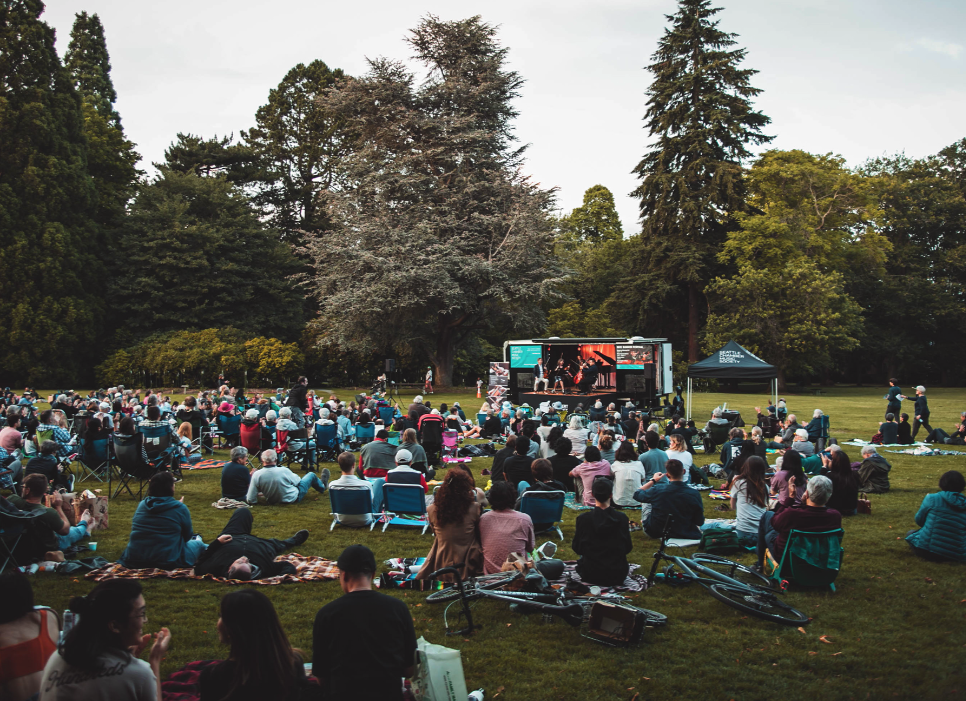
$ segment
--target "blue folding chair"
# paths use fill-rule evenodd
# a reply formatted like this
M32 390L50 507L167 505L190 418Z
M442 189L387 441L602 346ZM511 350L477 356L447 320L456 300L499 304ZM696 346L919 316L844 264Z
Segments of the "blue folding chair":
M358 441L362 443L367 443L373 441L375 436L375 424L359 425L357 423L355 430L355 434Z
M556 531L562 542L563 538L562 532L557 523L561 522L565 499L565 492L557 490L558 491L531 491L523 494L520 503L520 512L529 515L534 524L553 524L548 528L539 532Z
M400 442L400 433L397 431L386 431L389 435L387 440L391 445L399 446Z
M487 414L483 413L478 413L477 416L477 424L482 427L485 422L487 418Z
M356 488L334 487L329 489L330 504L332 509L333 520L330 526L330 533L338 525L342 525L338 520L338 515L367 515L371 516L370 531L372 531L381 514L373 513L372 502L372 491L368 488Z
M96 440L80 439L82 452L79 460L83 474L79 477L78 482L82 482L88 479L93 478L101 482L105 481L109 478L110 464L110 438Z
M340 443L338 437L338 426L334 423L330 425L316 425L315 438L318 462L325 460L335 461L340 450Z
M227 441L229 446L232 447L239 445L240 441L240 430L242 415L236 415L228 417L220 414L217 418L217 423L221 439Z
M382 419L384 423L387 427L392 425L394 421L395 415L394 409L391 407L378 407L378 416Z
M425 494L422 486L418 484L387 483L383 484L383 499L385 515L388 517L381 531L385 532L389 525L409 527L422 527L421 535L425 533L429 525L428 519L418 521L411 519L401 518L400 515L415 516L426 516Z

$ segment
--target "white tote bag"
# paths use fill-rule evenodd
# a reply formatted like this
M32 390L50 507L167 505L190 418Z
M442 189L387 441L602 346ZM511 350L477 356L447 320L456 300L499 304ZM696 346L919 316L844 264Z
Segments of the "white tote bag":
M413 691L417 701L465 701L468 694L462 666L461 651L430 643L421 637L417 640L416 665L416 673L413 679Z

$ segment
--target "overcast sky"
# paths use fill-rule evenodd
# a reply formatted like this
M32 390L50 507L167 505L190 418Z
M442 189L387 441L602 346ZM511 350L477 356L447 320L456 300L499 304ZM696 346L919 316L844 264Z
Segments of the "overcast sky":
M142 167L163 159L163 152L179 131L209 137L251 128L256 110L292 66L318 59L356 76L366 71L365 57L409 58L403 37L428 12L453 20L481 14L485 21L500 25L499 39L510 49L509 62L526 80L518 106L517 135L530 145L527 169L542 186L559 188L558 205L566 212L581 203L584 190L599 183L613 190L626 234L637 231L637 203L627 195L637 184L631 173L648 141L642 120L650 74L644 69L676 4L671 0L491 0L475 3L457 0L339 2L230 0L50 0L44 19L57 30L59 53L64 56L75 12L97 13L104 24L123 126L143 157ZM767 133L777 136L771 147L841 154L854 166L868 158L903 151L914 158L931 154L965 136L966 87L964 83L966 3L954 0L730 0L719 15L722 30L737 33L739 44L749 50L745 65L760 71L753 83L764 90L757 106L773 119Z

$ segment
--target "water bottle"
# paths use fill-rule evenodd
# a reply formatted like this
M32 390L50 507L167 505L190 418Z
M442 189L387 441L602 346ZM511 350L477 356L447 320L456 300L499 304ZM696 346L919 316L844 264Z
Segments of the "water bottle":
M484 697L484 689L480 687L480 689L473 691L468 694L468 701L483 701Z
M63 615L63 628L60 637L60 641L63 642L69 632L79 620L79 615L66 608Z

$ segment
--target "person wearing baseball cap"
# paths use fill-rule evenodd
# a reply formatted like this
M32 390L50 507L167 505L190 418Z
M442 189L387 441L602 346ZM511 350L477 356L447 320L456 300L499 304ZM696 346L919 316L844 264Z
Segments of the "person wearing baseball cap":
M407 484L419 484L423 487L424 493L428 491L428 487L424 475L411 467L413 456L412 452L404 448L401 448L396 451L395 457L396 467L388 471L385 478L386 483Z
M403 697L401 678L413 676L416 639L412 616L406 605L401 601L373 590L373 577L376 571L375 557L368 547L358 544L346 547L337 560L340 585L345 594L321 608L316 615L313 630L313 675L319 679L327 698L360 701L400 701Z

